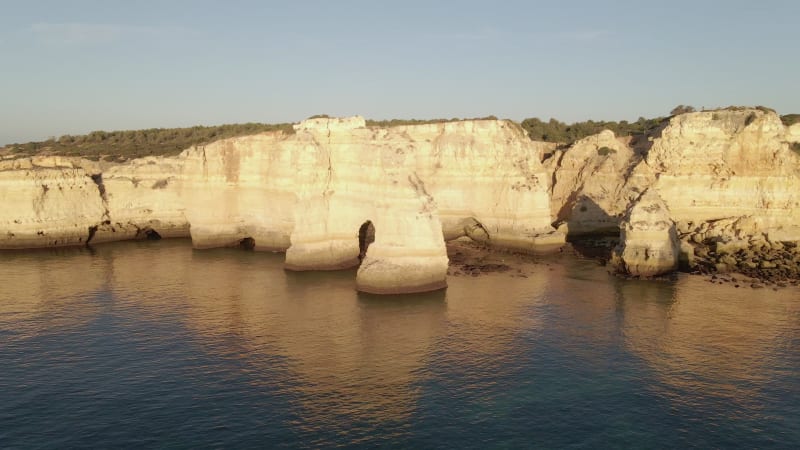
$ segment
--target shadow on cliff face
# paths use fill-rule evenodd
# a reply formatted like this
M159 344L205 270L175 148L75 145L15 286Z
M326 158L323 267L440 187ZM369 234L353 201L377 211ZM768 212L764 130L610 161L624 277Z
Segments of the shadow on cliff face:
M620 234L619 225L622 217L612 215L592 199L584 195L576 195L569 198L558 214L559 220L553 223L553 227L558 228L563 224L567 224L567 240L578 255L587 258L596 259L604 263L609 260L614 247L619 243Z
M655 140L661 137L663 130L670 124L670 119L666 118L656 127L648 130L644 133L640 134L632 135L629 145L637 156L644 157L647 155Z
M556 228L566 223L568 228L567 239L576 238L580 236L612 236L619 235L619 225L621 218L620 216L612 215L591 198L581 194L577 194L570 197L558 213L558 220L551 225Z

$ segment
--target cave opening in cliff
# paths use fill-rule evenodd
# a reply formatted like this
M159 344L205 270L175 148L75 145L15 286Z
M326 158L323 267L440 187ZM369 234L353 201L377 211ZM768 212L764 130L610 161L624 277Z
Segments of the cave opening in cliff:
M153 241L162 239L161 235L156 231L152 229L147 229L145 232L145 239L148 240L153 240Z
M255 242L254 238L250 237L245 237L239 241L239 247L245 250L254 250L255 246Z
M359 257L358 255L359 262L363 260L366 254L369 245L373 243L375 239L375 229L372 221L368 220L360 226L358 235L359 245Z

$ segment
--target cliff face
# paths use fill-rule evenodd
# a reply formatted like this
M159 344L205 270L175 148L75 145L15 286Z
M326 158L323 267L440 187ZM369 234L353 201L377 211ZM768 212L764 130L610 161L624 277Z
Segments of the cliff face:
M444 287L447 265L444 239L467 235L500 246L529 250L548 250L563 244L563 236L550 227L548 178L539 161L538 147L514 123L503 121L471 121L374 129L366 127L362 117L343 119L312 119L297 125L295 134L272 133L229 139L189 149L176 158L146 158L101 171L95 166L89 171L71 166L32 171L6 163L1 173L10 188L2 191L5 208L0 221L8 231L0 243L5 248L41 247L138 238L191 236L195 248L246 245L259 250L286 251L286 267L295 270L326 270L360 266L357 277L358 289L374 293L415 292ZM56 198L41 186L58 187L66 182L79 186ZM374 227L375 240L365 249L365 238L359 239L359 230L368 223ZM44 182L42 177L60 180Z
M95 170L91 167L84 167L81 163L91 166L90 162L65 158L27 158L0 162L0 225L2 229L0 244L4 248L23 248L80 245L85 244L94 234L92 230L105 220L105 210L98 185L93 181L92 174Z
M800 157L791 146L800 140L798 124L785 128L776 114L755 109L697 112L674 117L650 135L635 141L605 131L557 151L540 164L544 144L531 142L517 125L508 121L483 120L369 129L362 118L308 120L297 125L295 134L271 133L228 139L189 149L175 158L145 158L106 168L86 160L52 157L0 161L0 248L52 247L128 239L191 236L195 248L244 245L259 250L285 251L288 270L328 270L359 266L356 285L363 291L381 293L422 291L444 287L447 265L444 240L465 236L493 245L528 251L550 250L563 244L564 234L553 230L551 223L572 234L616 232L631 206L646 191L657 194L682 240L681 253L691 260L694 246L739 241L795 242L800 240ZM628 234L645 236L634 226Z
M692 224L733 217L750 216L759 221L762 229L790 231L800 238L797 228L800 223L800 167L797 156L789 148L785 139L786 131L777 115L756 110L703 112L675 117L650 150L642 170L657 174L656 185L670 209L673 219L677 222Z
M562 230L573 236L577 235L597 233L618 233L621 218L630 202L637 198L643 189L637 186L630 186L640 177L632 177L631 173L636 165L642 158L642 150L630 147L625 139L618 139L611 131L607 130L578 141L566 149L557 150L554 155L545 162L545 166L552 174L552 190L550 208L554 223Z
M607 132L582 140L547 162L555 180L551 206L554 221L568 223L569 233L602 232L618 225L626 208L647 189L656 189L670 211L670 215L684 234L698 232L702 224L726 219L745 218L756 225L753 231L781 235L783 240L800 240L800 157L788 147L796 131L793 127L784 127L776 114L755 109L696 112L674 117L645 142L631 146L616 140ZM599 152L600 145L612 149Z

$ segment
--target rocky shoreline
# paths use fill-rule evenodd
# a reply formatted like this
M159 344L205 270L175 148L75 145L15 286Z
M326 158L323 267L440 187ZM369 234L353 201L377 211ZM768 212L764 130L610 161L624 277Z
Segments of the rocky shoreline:
M800 249L795 242L783 242L751 241L745 246L732 246L728 243L719 243L694 247L694 262L689 268L691 274L710 275L716 280L738 283L735 274L739 274L752 280L755 285L762 285L782 287L800 284Z
M692 241L692 234L687 234L681 237L682 257L678 268L678 272L705 277L709 282L717 284L731 284L737 287L765 288L780 289L792 286L800 286L800 247L794 242L769 242L763 237L744 242L714 242L696 243ZM609 261L614 250L619 244L619 238L608 236L583 237L566 245L565 252L571 252L581 257L594 259L605 265ZM648 278L622 273L613 269L608 270L619 277L633 279ZM664 275L649 278L671 278L672 272Z

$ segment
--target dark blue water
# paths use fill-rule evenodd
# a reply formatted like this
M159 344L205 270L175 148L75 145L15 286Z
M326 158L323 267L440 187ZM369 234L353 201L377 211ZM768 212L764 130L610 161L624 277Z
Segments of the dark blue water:
M682 276L676 281L620 281L596 264L566 256L526 266L527 279L512 272L475 277L452 277L446 292L410 297L361 296L354 291L354 272L296 274L282 271L282 256L230 250L193 251L185 240L101 245L98 249L0 253L0 448L394 447L409 448L680 448L800 448L800 290L748 290L711 284L702 278Z

